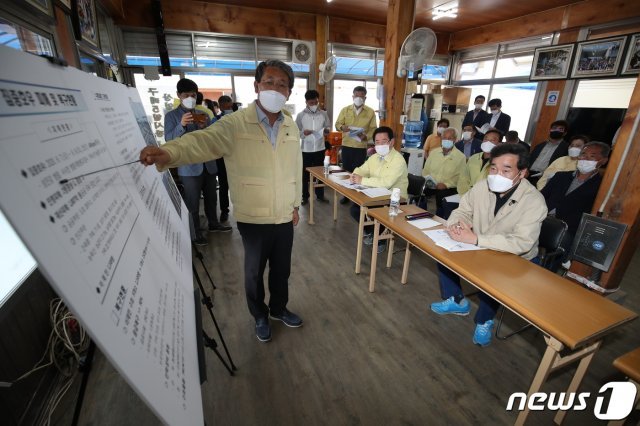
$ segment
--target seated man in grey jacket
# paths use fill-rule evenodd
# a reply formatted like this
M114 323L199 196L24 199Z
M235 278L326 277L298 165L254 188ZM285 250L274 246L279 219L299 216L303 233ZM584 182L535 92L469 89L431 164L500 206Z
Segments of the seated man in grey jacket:
M548 213L544 198L533 185L525 179L529 160L529 153L518 144L501 144L491 151L489 175L486 179L475 184L471 190L462 196L459 208L453 211L447 222L448 233L452 239L485 248L512 253L537 263L538 241L542 222ZM450 314L466 316L470 311L470 304L463 296L459 277L445 266L438 264L442 301L431 304L431 310L441 315ZM500 303L481 291L479 307L475 317L476 327L472 342L481 346L487 346L491 343L493 320Z

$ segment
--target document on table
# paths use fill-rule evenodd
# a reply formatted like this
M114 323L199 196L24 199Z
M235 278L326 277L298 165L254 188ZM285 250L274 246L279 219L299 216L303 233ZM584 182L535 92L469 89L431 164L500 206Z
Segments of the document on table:
M442 225L441 223L435 220L428 218L422 218L424 219L420 219L409 221L408 222L408 223L420 229L426 229Z
M444 198L447 202L454 203L460 203L460 194L455 194Z
M338 177L343 176L349 176L350 174L351 173L344 171L346 172L341 172L333 173L330 175ZM342 179L345 180L347 179Z
M450 237L445 229L439 229L435 230L422 231L437 244L436 245L441 247L445 249L450 252L465 251L479 250L483 250L483 248L470 244L459 242L454 240Z
M389 189L385 188L368 188L364 189L357 189L358 191L363 193L369 197L374 198L378 197L389 196L391 195L391 191Z

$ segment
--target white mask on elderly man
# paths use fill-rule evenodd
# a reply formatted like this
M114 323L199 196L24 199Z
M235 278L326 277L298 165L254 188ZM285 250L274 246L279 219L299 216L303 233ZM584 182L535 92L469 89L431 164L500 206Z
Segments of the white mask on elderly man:
M503 193L511 189L514 185L513 181L517 176L512 180L498 174L490 174L487 178L489 189L493 192L499 193Z
M355 97L353 101L354 101L354 105L357 107L361 107L364 103L364 98L360 97Z
M470 140L472 136L472 132L470 131L466 131L462 133L462 136L463 140L468 141Z
M277 113L281 111L284 106L286 102L286 97L278 91L272 90L265 90L259 92L258 97L261 106L268 111L272 113Z
M581 173L585 174L593 172L597 167L597 161L591 160L578 160L577 167L578 171Z
M441 144L443 149L447 149L448 150L453 148L454 144L453 140L442 140L442 144Z
M495 145L491 142L487 141L483 141L481 145L481 150L485 153L490 153L491 151L496 145Z

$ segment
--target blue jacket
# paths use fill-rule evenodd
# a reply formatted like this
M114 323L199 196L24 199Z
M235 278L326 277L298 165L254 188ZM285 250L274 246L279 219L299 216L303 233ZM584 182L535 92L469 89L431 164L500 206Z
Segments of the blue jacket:
M472 141L471 146L471 151L470 156L480 152L482 152L481 146L482 142L482 141L476 138L475 137ZM461 140L455 143L455 147L459 150L464 154L464 142L465 141Z
M189 111L181 105L179 106L165 115L164 125L165 129L165 141L170 141L192 131L199 130L196 124L190 124L186 126L186 130L181 124L182 116ZM176 168L179 176L199 176L204 172L203 163L196 163ZM205 163L204 164L210 174L216 174L218 171L216 161L212 160ZM207 118L207 126L213 123Z

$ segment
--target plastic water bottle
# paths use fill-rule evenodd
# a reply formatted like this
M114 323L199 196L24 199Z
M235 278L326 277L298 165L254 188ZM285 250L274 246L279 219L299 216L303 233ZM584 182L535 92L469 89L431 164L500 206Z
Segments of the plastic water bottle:
M405 148L420 148L422 141L423 133L422 135L423 125L423 121L407 121L404 126L404 130Z
M400 199L400 189L398 188L393 188L392 193L390 199L389 215L390 217L394 217L398 215L399 211Z
M324 160L323 167L324 165L324 175L327 176L329 175L330 157L329 155L325 155Z

